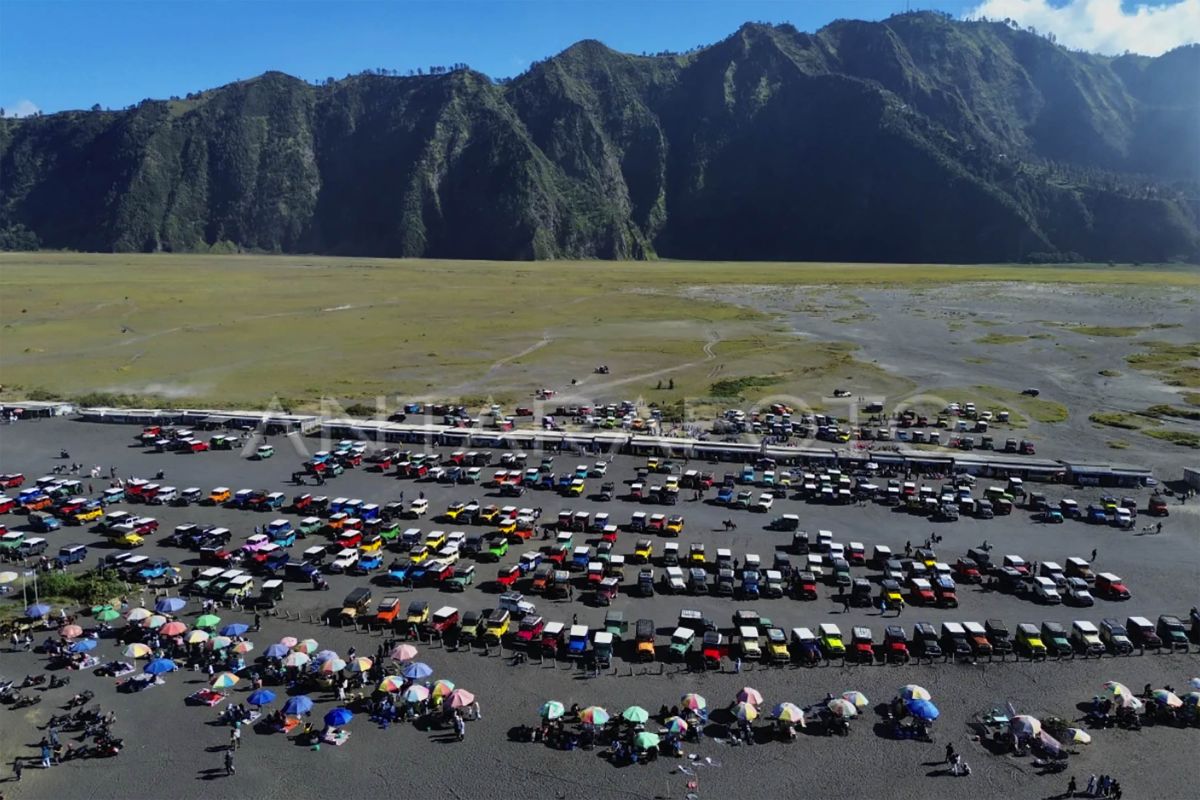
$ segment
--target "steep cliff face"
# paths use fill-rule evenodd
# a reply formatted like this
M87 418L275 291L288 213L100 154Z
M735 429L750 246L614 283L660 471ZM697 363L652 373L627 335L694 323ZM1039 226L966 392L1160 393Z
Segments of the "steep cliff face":
M234 249L467 258L677 258L977 261L1065 258L1153 261L1200 257L1200 87L1200 47L1181 48L1157 58L1107 58L1074 52L999 23L965 23L922 12L875 23L839 21L810 36L786 26L746 25L725 40L685 55L643 57L620 54L595 41L581 42L502 86L470 70L407 78L361 75L317 87L277 72L202 93L187 101L147 102L123 112L73 112L0 122L0 245L21 246L35 236L46 247L128 251Z

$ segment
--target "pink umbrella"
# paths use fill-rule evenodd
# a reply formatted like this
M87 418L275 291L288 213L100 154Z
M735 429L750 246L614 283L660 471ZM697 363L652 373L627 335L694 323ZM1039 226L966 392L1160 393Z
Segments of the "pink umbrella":
M749 703L755 705L761 705L763 702L763 697L759 691L750 687L745 687L738 692L737 697L737 701Z
M416 647L410 644L399 644L391 651L390 656L393 660L400 661L406 661L414 659L417 655L418 651Z
M449 696L450 708L462 708L470 705L475 702L475 696L470 692L464 689L455 689Z
M61 636L67 639L74 639L83 636L83 629L78 625L72 624L63 627L60 632Z
M167 623L162 627L161 632L163 635L170 636L179 636L183 634L187 631L187 625L179 621L172 621Z
M295 637L290 636L286 636L280 639L279 643L289 648L293 648L298 644L299 640Z

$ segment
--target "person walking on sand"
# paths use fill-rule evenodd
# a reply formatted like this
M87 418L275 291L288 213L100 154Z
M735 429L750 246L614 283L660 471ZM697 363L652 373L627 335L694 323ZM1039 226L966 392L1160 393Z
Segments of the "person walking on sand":
M226 750L224 756L224 765L227 777L235 774L236 770L235 771L234 759L232 750Z
M241 738L241 731L240 724L235 722L230 735L230 749L235 750L240 748Z
M1072 798L1076 796L1077 790L1077 785L1076 778L1073 774L1070 779L1068 784L1066 796Z
M947 743L945 750L945 759L946 763L951 763L955 754L955 750L952 743Z
M16 782L21 782L23 767L23 760L19 757L14 757L12 768L13 774L13 780Z
M1094 797L1095 795L1097 777L1094 773L1090 775L1084 794L1088 797Z
M1094 548L1091 552L1090 562L1095 562L1097 557L1097 549Z

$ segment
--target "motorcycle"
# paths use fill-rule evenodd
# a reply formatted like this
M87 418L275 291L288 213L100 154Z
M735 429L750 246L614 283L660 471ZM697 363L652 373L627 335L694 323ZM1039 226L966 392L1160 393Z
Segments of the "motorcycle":
M55 675L50 678L48 686L51 689L67 686L70 682L70 676L66 676L60 677Z
M123 740L105 735L97 738L89 753L90 757L114 757L118 755L123 748Z
M87 705L94 698L94 694L91 690L86 690L81 693L76 694L69 700L67 702L65 707L70 709Z
M42 700L41 695L18 695L12 705L12 709L21 709L39 704Z
M46 682L46 674L40 674L35 676L27 675L19 686L18 688L27 688L41 685Z

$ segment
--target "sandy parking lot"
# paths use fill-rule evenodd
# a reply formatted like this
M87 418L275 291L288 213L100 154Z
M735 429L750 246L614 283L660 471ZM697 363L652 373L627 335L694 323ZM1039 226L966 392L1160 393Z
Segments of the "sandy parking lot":
M1056 795L1065 790L1067 774L1043 778L1027 759L992 756L970 741L968 725L979 712L1008 700L1024 711L1079 716L1074 704L1091 697L1105 680L1180 686L1200 671L1200 655L1144 656L1056 662L799 668L749 668L744 673L688 673L672 665L644 667L617 658L613 673L590 678L563 663L513 665L495 654L450 652L434 644L421 654L439 677L448 677L479 695L485 718L469 725L466 743L447 743L443 732L401 727L379 730L364 718L354 720L349 745L312 752L276 736L249 735L239 755L236 778L215 778L228 730L212 725L213 711L183 705L202 678L186 672L168 676L166 685L137 695L116 695L109 680L76 674L70 689L92 688L105 708L115 709L128 749L116 760L26 771L23 782L3 785L7 797L178 797L317 796L350 786L355 793L472 797L501 790L516 797L682 797L685 779L667 759L646 767L614 768L595 753L554 751L506 738L511 725L534 722L541 701L603 705L615 713L635 702L654 711L696 690L720 707L744 684L761 689L769 704L787 699L805 706L831 693L858 688L874 701L887 701L904 682L925 684L942 710L933 745L890 740L868 712L846 740L802 736L796 743L735 748L710 738L697 751L721 764L700 770L700 797L730 797L750 783L762 797L844 795L852 774L858 787L886 787L897 797ZM1149 536L1075 523L1043 527L1019 512L1008 518L941 525L879 507L829 507L780 499L768 517L687 501L674 508L687 519L682 542L760 554L765 562L788 537L762 529L774 512L796 512L809 531L828 527L839 541L902 547L940 533L939 558L950 561L987 539L997 554L1016 553L1030 560L1057 560L1098 550L1097 567L1120 573L1135 595L1124 604L1100 600L1091 610L1038 606L1015 596L960 586L960 609L906 609L899 622L1002 619L1009 623L1185 612L1195 603L1200 551L1196 505L1172 506L1163 535ZM189 455L153 454L133 445L134 428L54 420L0 428L0 470L36 478L58 462L58 449L69 448L72 460L147 477L163 469L171 486L261 488L296 493L286 482L299 459L293 444L317 450L317 441L274 438L276 458L256 463L229 452ZM1113 771L1131 797L1190 797L1197 731L1146 727L1142 732L1102 731L1072 762L1082 785L1090 772ZM842 615L825 587L820 601L766 600L750 604L713 597L620 595L613 608L668 628L682 608L698 608L726 627L735 608L752 606L784 628L834 621L844 629L861 623L883 633L878 611L860 609ZM286 634L315 637L323 646L372 654L379 641L374 635L309 624L366 577L332 576L328 594L289 583L283 606L303 621L268 620L253 639L262 648ZM360 498L381 504L425 490L435 514L452 499L488 498L488 489L413 483L352 469L319 492ZM0 756L33 755L42 724L68 692L58 688L38 706L22 711L0 710ZM164 534L182 522L220 523L242 539L273 516L216 508L153 508ZM517 504L541 507L550 519L562 508L608 512L622 525L638 507L623 501L602 504L533 491ZM496 598L479 585L458 596L421 588L403 595L466 609L492 607ZM601 624L605 610L587 606L577 593L575 602L537 603L546 619ZM975 770L965 784L941 774L942 746L953 741ZM92 548L91 564L106 550L100 537L77 527L49 534L53 546L79 541ZM41 670L35 655L2 652L0 674L11 679ZM193 553L149 544L143 552L168 556L190 571ZM633 475L635 460L618 456L608 476L619 484ZM590 460L563 453L555 461L561 469ZM622 533L615 552L631 553L634 536ZM719 522L733 515L739 531L725 534ZM514 547L500 565L513 564L524 548ZM480 578L494 577L496 566L482 564ZM455 529L423 519L418 527ZM1054 502L1070 487L1050 487ZM321 712L333 705L330 698L317 697ZM1096 493L1071 492L1082 504ZM186 622L197 612L194 603L183 614ZM19 516L3 521L18 530ZM876 574L856 567L854 577ZM719 475L731 467L712 465Z

